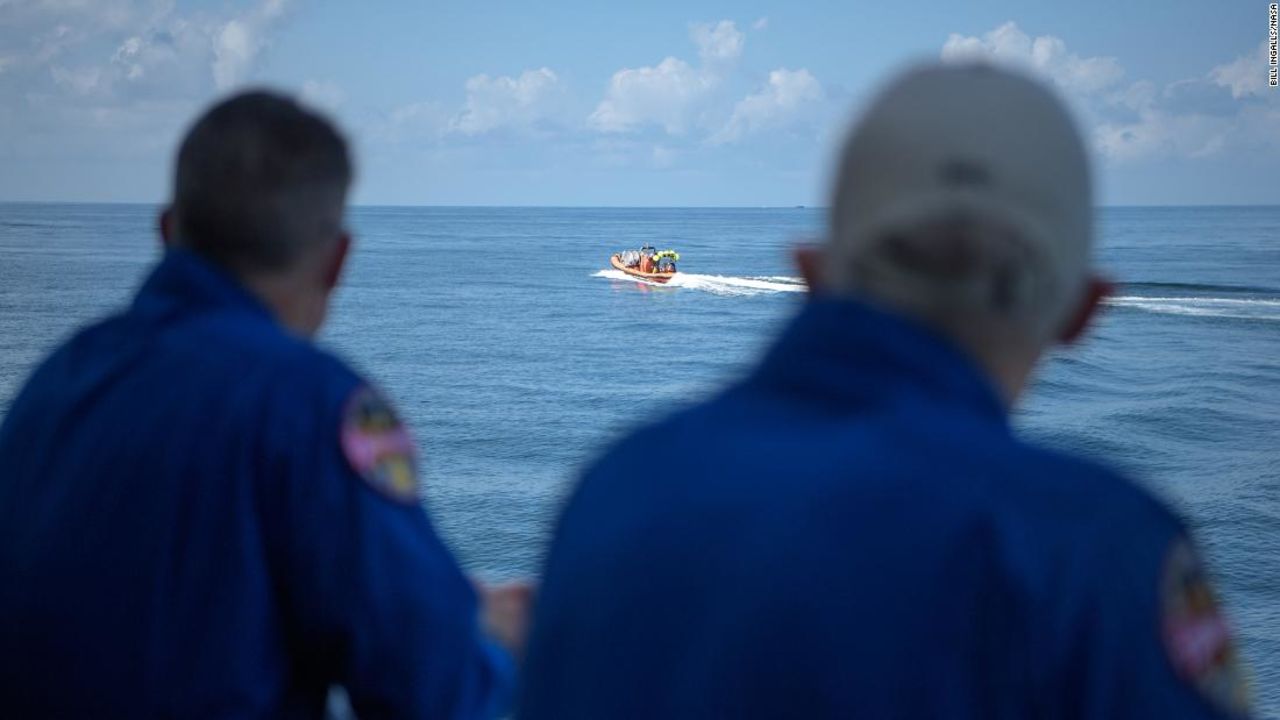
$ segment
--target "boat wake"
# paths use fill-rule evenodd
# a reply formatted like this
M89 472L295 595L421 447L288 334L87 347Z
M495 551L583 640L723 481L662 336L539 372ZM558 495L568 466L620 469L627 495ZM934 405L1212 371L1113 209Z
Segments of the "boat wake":
M1280 297L1224 297L1191 295L1183 296L1171 296L1122 295L1109 298L1104 302L1110 306L1152 313L1210 318L1214 317L1264 321L1280 321ZM640 279L618 270L608 269L593 273L595 277L659 287L688 289L724 296L749 296L767 294L803 292L808 288L801 278L785 276L734 277L679 272L666 284ZM1127 285L1126 289L1146 289ZM1221 288L1228 291L1236 288Z
M799 278L780 276L752 277L740 277L708 275L680 272L676 274L666 284L642 280L618 270L609 269L597 272L592 276L659 287L678 288L700 291L723 296L746 296L792 292L804 292L807 288L806 284Z
M1190 316L1231 318L1266 321L1280 321L1280 299L1258 298L1238 298L1191 296L1175 297L1139 296L1118 296L1106 299L1107 305L1155 313Z

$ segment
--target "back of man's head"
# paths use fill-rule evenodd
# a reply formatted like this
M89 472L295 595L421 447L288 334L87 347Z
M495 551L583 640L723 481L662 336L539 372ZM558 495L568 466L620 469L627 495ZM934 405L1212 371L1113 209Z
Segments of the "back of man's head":
M986 343L997 337L1040 348L1062 331L1086 289L1092 233L1092 205L1088 165L1082 141L1064 106L1047 88L1019 74L983 65L928 65L903 74L882 91L852 131L841 160L822 265L823 280L833 291L856 293L921 318L955 335L975 337Z
M340 235L346 194L352 179L352 166L346 142L331 123L283 95L262 91L241 93L215 105L194 124L182 143L176 163L172 205L174 242L240 274L266 274L287 270L310 249Z

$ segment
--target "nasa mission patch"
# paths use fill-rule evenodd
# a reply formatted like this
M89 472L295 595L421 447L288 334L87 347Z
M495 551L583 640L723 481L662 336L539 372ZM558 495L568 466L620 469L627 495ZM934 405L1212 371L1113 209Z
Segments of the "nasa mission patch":
M364 384L353 391L346 404L340 435L343 452L351 467L370 485L383 494L399 502L410 504L417 503L418 485L416 449L408 431L382 394Z
M1166 556L1161 590L1162 602L1161 628L1167 653L1175 670L1182 679L1193 686L1216 707L1235 716L1246 717L1250 709L1250 694L1243 664L1237 653L1230 629L1220 609L1202 561L1187 539L1182 538L1173 542Z

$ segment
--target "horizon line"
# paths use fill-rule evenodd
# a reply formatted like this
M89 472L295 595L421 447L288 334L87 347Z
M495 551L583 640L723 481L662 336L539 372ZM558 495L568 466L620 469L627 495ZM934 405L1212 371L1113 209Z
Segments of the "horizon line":
M828 210L830 205L809 205L797 204L775 205L575 205L529 204L500 205L494 204L450 204L364 203L354 203L346 206L351 209L499 209L636 210L646 209L689 210L788 210L805 209ZM1280 201L1269 203L1153 203L1094 204L1094 209L1151 208L1266 208L1280 207ZM133 206L158 207L166 203L153 201L97 201L75 200L0 200L0 205Z

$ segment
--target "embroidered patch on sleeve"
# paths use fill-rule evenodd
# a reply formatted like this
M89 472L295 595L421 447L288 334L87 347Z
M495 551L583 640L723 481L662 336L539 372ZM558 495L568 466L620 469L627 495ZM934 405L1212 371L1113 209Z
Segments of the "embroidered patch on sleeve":
M341 431L341 445L346 458L354 470L368 483L384 495L403 503L416 503L418 490L416 449L408 432L390 405L381 394L367 386L360 386L353 392L346 405Z
M1162 585L1162 632L1167 653L1176 672L1185 681L1191 684L1215 706L1236 716L1246 716L1250 708L1250 695L1244 667L1237 653L1230 629L1220 609L1203 563L1189 541L1183 537L1172 544L1166 557Z

